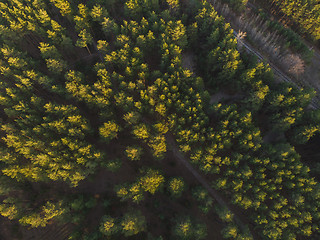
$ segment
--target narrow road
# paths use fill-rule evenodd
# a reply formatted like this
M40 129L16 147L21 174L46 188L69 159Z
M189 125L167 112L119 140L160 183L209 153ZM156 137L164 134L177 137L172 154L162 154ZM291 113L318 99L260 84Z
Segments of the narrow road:
M167 138L167 142L170 149L173 153L177 160L184 165L209 193L218 203L219 205L227 207L234 215L234 220L243 232L245 232L247 228L246 226L247 226L240 218L231 208L228 203L224 200L218 192L212 188L211 187L205 179L198 172L198 171L193 168L193 167L185 157L179 150L179 149L174 140L173 137L169 136ZM250 229L253 239L258 239L251 229Z
M255 55L256 55L259 60L262 61L267 62L273 70L274 72L282 81L291 83L295 86L299 88L301 88L300 86L295 83L292 79L285 74L278 68L266 58L265 58L256 50L243 40L241 40L242 45L250 52ZM314 109L320 109L319 105L315 99L312 99L310 103L310 107ZM236 37L238 33L234 30L233 34Z
M274 72L282 81L289 82L295 85L296 87L301 88L300 86L296 84L293 80L284 73L272 63L262 56L260 53L243 41L242 42L244 46L245 46L247 50L254 54L258 57L260 61L266 61L271 67L274 71ZM311 44L301 37L301 39L309 48L309 49L314 51L314 56L318 58L320 61L320 54L318 49L313 47ZM317 100L313 99L312 99L310 103L310 107L313 109L320 109L319 103ZM252 9L257 9L257 7L255 5L248 1L246 6ZM234 33L235 37L237 34L237 33L235 30Z
M306 44L309 49L309 50L313 50L314 52L314 56L316 56L319 60L320 58L320 51L318 47L313 46L313 44L309 42L311 41L306 40L303 36L298 33L297 33L300 37L302 41ZM252 9L257 10L258 8L252 3L248 1L246 6ZM267 12L268 17L271 18L272 16L268 10L264 8L263 9L266 14Z

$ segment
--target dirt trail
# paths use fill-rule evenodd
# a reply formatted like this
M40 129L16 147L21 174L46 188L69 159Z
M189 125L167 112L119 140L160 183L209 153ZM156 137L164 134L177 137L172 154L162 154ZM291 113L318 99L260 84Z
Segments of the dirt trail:
M243 39L241 42L243 46L249 52L257 56L257 58L261 61L268 63L273 70L277 79L281 81L293 83L296 87L310 87L314 88L317 92L316 97L311 101L310 108L315 109L320 109L320 85L319 80L320 72L318 67L320 59L318 58L319 54L316 53L314 57L310 66L307 66L303 74L299 78L299 80L293 77L282 68L280 68L282 62L277 58L271 57L270 53L265 52L261 50L262 49L261 43L255 42L254 46L247 41ZM219 0L210 0L211 3L220 16L224 17L234 30L234 36L237 37L238 31L242 30L249 24L251 28L257 27L254 25L250 25L252 23L243 21L243 16L238 16L228 7ZM274 44L280 44L277 39L276 38ZM249 13L247 12L243 15L245 16ZM253 4L249 4L248 7L250 7ZM252 35L250 37L254 39ZM250 11L249 8L246 10Z
M217 191L212 188L211 187L205 179L205 178L200 175L183 155L179 150L174 140L173 141L173 137L169 136L167 139L168 145L173 153L177 160L184 165L201 184L218 203L222 206L224 206L228 208L234 215L234 219L236 223L242 231L246 231L246 226L247 226L244 222L233 209L223 198ZM250 231L253 237L253 239L259 239L256 235L252 230L250 227Z

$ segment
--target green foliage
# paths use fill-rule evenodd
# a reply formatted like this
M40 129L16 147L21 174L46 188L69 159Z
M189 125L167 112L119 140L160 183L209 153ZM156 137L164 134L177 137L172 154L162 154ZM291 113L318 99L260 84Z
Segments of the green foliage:
M196 17L196 28L192 31L197 30L197 38L199 42L195 47L201 52L202 57L198 59L198 65L201 66L202 73L205 77L207 85L212 88L216 88L227 84L232 85L237 88L239 87L237 83L231 80L236 76L238 69L241 69L242 64L239 53L236 49L236 41L233 36L233 31L230 26L230 24L226 24L222 27L216 27L222 24L223 20L217 13L211 5L204 1L203 7ZM204 47L199 48L200 46Z
M306 61L310 61L312 57L314 54L313 50L309 49L310 48L306 45L301 36L300 36L290 28L287 27L282 24L278 21L272 20L270 20L269 16L261 9L257 10L258 15L261 17L265 20L268 26L271 31L277 31L281 36L285 38L287 43L287 46L301 54Z
M149 137L148 129L146 125L145 124L141 124L139 125L134 127L133 133L137 138L142 139L148 139Z
M132 199L134 203L135 202L138 203L144 199L144 195L143 194L144 192L148 192L153 195L158 191L162 189L165 180L164 176L159 173L159 171L148 169L150 170L146 170L144 175L140 177L137 181L133 183L129 186L124 185L120 185L116 186L115 190L118 197L122 200Z
M248 2L248 0L224 0L222 1L229 5L232 9L238 12L240 12L244 10Z
M309 139L313 137L315 134L319 132L319 127L317 126L308 125L310 126L305 126L295 129L294 134L293 141L298 144L304 144L309 141Z
M231 212L230 211L227 207L216 207L215 209L221 220L223 220L225 222L231 222L233 221L233 217L235 215Z
M312 98L313 94L313 91L301 89L295 89L292 87L285 84L278 88L280 90L274 90L269 96L267 100L269 102L268 111L271 115L270 116L271 123L273 124L274 128L281 131L285 131L289 129L295 123L300 120L303 115L303 108L306 107Z
M140 147L127 147L125 151L126 153L126 155L129 159L133 161L137 161L140 160L142 152L142 148Z
M178 11L180 6L179 4L179 0L166 0L167 4L168 4L170 9L174 11Z
M207 235L207 229L205 225L200 223L195 223L193 220L192 222L190 217L178 217L175 221L175 223L172 230L175 237L182 240L185 239L194 239L196 240L205 239Z
M320 26L319 13L319 3L315 1L300 1L302 0L295 1L291 0L279 1L277 0L273 1L269 0L272 9L278 12L283 14L286 19L286 22L290 23L291 25L295 24L299 26L299 30L303 33L308 33L313 40L319 40L320 38L319 30Z
M170 193L173 197L177 198L181 196L183 191L184 191L186 187L184 182L182 178L172 178L168 183L168 189Z
M236 239L236 238L238 235L238 228L233 224L228 224L227 227L225 227L222 231L223 237L226 239Z
M196 199L198 203L197 205L200 210L205 214L206 214L211 210L213 203L213 199L209 196L208 192L203 188L201 187L197 187L192 190L192 196Z
M140 210L135 212L125 214L120 224L124 235L125 237L135 235L146 230L146 222L145 217L141 214Z
M164 178L158 171L152 170L148 170L145 176L141 177L139 183L140 181L141 188L145 191L150 193L153 194L161 188L164 182Z
M61 15L64 16L71 15L72 11L71 5L70 5L69 1L63 0L50 0L55 6L56 7L60 10Z
M52 204L54 203L47 202L42 208L40 213L34 213L25 216L20 219L19 220L20 223L24 225L29 225L32 227L40 227L38 226L44 227L48 224L49 220L50 220L59 216L60 216L65 213L65 209L61 208L61 202L57 204Z
M92 9L90 13L91 16L94 21L102 22L104 18L108 17L108 13L107 9L102 6L98 4L96 5L92 8Z
M287 142L303 143L318 132L319 114L307 108L315 92L297 89L287 84L277 84L273 81L272 70L265 64L247 60L238 52L232 29L207 1L147 1L143 0L111 1L86 1L82 3L60 0L44 1L17 0L0 2L0 77L0 118L1 123L0 160L1 180L0 189L4 199L0 205L0 213L4 216L35 227L58 222L72 222L80 226L87 225L76 239L100 239L104 234L108 238L118 238L121 233L129 237L141 233L138 237L146 239L146 219L138 212L156 198L167 204L166 196L160 196L165 183L167 154L180 150L199 172L214 180L212 185L242 210L250 212L246 220L255 224L256 232L271 239L317 238L319 230L319 185L309 174L310 169L301 162L299 154ZM188 217L177 219L172 228L174 239L206 239L206 226ZM99 198L80 196L84 192L111 196L109 213L96 211L103 216L99 232L86 222L91 220L90 209L104 209ZM217 213L228 225L222 234L227 238L250 239L249 232L239 232L232 220L234 214L222 207ZM214 201L204 188L196 188L191 192L202 213L209 213ZM173 196L180 196L186 186L179 177L167 182L167 188ZM282 138L282 143L268 144L271 129ZM209 93L219 90L227 99L212 100ZM115 185L115 194L96 181L105 181L106 186ZM124 211L128 205L135 205L136 214ZM161 214L161 220L171 217L166 207ZM105 167L116 174L100 169L99 165ZM241 5L244 1L229 1ZM176 165L172 170L179 170L181 165ZM162 163L152 159L163 159ZM81 194L73 198L75 192ZM147 201L141 202L148 195Z
M114 122L109 121L109 122L104 123L102 127L99 128L99 132L103 139L104 140L108 142L113 139L116 138L119 131L119 129L118 125Z
M101 224L99 229L104 235L109 236L115 235L120 229L120 227L116 221L116 219L115 219L110 216L103 216Z
M116 172L121 168L122 164L122 163L121 159L110 159L112 160L107 160L101 163L102 166L107 168L108 170L112 172Z
M79 38L76 43L77 48L78 47L82 47L82 48L86 47L89 52L90 53L91 53L88 47L88 44L91 44L93 40L93 39L90 33L88 33L86 29L82 29L84 30L81 30L79 34Z
M0 212L2 216L6 217L11 220L17 218L18 216L18 210L16 205L15 204L11 204L15 201L12 199L8 198L2 201L4 202L0 205Z

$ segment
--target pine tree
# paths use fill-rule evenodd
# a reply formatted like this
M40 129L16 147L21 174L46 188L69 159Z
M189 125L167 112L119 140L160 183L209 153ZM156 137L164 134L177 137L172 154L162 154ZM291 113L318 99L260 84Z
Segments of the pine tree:
M123 234L127 237L130 236L135 235L146 230L146 222L145 218L141 213L140 211L137 211L133 213L129 212L125 214L120 224L121 224Z

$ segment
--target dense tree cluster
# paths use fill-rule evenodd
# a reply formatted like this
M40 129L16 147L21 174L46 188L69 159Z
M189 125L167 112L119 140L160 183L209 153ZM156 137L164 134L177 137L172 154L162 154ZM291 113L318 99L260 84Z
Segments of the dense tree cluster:
M291 144L303 144L319 132L318 115L307 107L314 93L308 90L298 90L287 84L276 85L269 67L240 54L231 28L207 1L148 1L138 0L116 1L90 1L86 4L69 0L31 1L14 0L0 2L0 67L1 173L0 192L2 196L0 207L1 215L33 227L45 226L52 222L72 222L78 228L70 239L100 239L114 237L120 238L137 235L144 239L206 239L210 222L205 223L179 213L179 208L189 209L178 201L187 196L189 183L179 175L183 170L173 173L162 167L168 159L168 152L175 147L167 143L175 142L178 148L218 191L224 194L235 207L248 213L248 219L263 239L290 239L319 236L320 185L309 174L309 168L300 161L300 157ZM234 220L234 214L222 205L213 212L213 199L205 189L199 186L191 189L190 201L198 206L201 214L217 214L226 225L221 234L228 239L251 239L249 231L242 231ZM87 187L102 170L106 171L107 187L97 194ZM170 218L170 226L162 225L163 235L153 237L153 212L157 213L156 219ZM99 213L98 224L88 230L80 229L92 209ZM232 97L228 100L210 102L210 97L222 92ZM275 144L267 138L276 131L283 141ZM188 55L194 63L195 69L184 64ZM178 209L167 209L170 203ZM178 216L171 220L173 213Z
M248 0L223 0L223 2L227 4L234 10L238 12L243 11L248 2Z
M297 25L302 33L306 33L311 36L315 40L320 40L320 10L319 12L320 5L318 1L308 0L309 1L295 0L286 0L282 1L274 0L269 0L270 5L272 10L282 15L282 18L288 23L293 25Z
M302 54L303 58L307 61L311 59L313 55L313 51L309 48L298 33L292 30L292 29L285 26L281 23L276 20L271 20L268 14L261 9L257 10L252 10L257 14L258 14L267 25L270 31L275 32L275 31L279 33L285 40L285 47L288 47L297 52Z

